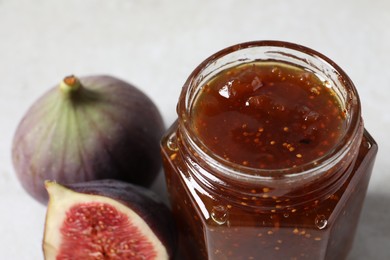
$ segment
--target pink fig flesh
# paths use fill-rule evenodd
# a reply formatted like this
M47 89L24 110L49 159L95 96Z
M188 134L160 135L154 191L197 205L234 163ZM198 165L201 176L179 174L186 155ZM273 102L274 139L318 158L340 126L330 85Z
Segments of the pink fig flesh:
M130 259L134 257L134 259L156 259L157 254L151 242L144 236L139 228L134 223L129 220L128 216L109 204L105 203L90 202L90 203L77 204L70 208L66 214L66 218L60 230L63 240L60 246L60 251L58 252L57 259L81 259L86 256L98 256L95 258L110 259Z
M46 182L46 186L50 196L46 220L43 248L46 259L146 259L150 260L165 259L172 259L173 255L175 238L175 230L170 211L164 204L158 201L153 193L146 189L118 181L101 180L64 186L53 182Z

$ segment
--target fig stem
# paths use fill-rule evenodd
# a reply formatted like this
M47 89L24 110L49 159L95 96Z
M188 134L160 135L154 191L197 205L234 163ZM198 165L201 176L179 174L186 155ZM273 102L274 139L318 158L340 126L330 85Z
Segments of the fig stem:
M79 79L73 75L69 75L71 76L66 76L60 84L60 88L64 93L68 93L76 91L81 87L81 84Z

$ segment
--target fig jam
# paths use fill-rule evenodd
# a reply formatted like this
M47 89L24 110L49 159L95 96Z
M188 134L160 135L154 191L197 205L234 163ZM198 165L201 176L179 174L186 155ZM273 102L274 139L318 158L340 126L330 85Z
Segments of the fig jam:
M251 167L270 169L277 169L295 167L312 161L322 156L333 147L339 141L344 122L343 111L333 92L314 74L296 67L262 62L246 64L223 71L205 85L194 103L192 110L192 123L198 137L211 151L229 161Z
M323 55L305 47L283 42L264 41L240 44L223 50L206 59L191 75L184 86L178 104L178 119L171 127L162 140L162 152L167 185L175 218L179 229L179 259L344 259L350 250L377 151L377 144L363 127L359 99L354 85L345 73L333 62Z

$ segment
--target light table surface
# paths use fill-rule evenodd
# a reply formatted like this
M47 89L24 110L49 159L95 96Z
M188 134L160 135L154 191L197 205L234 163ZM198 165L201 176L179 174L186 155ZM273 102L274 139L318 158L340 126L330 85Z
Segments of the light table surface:
M385 0L335 0L325 1L293 0L289 1L241 0L184 1L174 0L82 0L53 1L45 0L0 0L0 225L0 259L43 259L41 247L46 208L28 196L21 187L14 173L10 154L13 135L19 121L27 109L40 95L67 75L111 74L135 84L152 98L159 108L168 127L176 118L176 105L181 87L192 70L204 59L222 48L241 42L256 40L282 40L298 43L314 49L331 58L347 72L354 82L360 94L366 127L379 144L379 152L370 185L350 260L377 259L390 259L390 172L390 137L390 29L390 2ZM163 190L163 179L161 175L154 187L157 192Z

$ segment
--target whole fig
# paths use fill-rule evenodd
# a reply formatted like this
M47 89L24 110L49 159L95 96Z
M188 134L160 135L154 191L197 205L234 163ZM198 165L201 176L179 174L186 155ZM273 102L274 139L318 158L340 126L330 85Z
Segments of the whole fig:
M43 246L45 259L145 259L154 260L173 259L176 241L176 230L171 213L167 206L158 199L157 195L145 188L115 180L99 180L89 182L65 185L47 181L46 186L50 197L47 209Z
M162 117L154 103L142 92L131 84L110 76L99 75L79 78L68 76L58 85L48 91L31 106L20 123L14 136L12 152L13 162L18 178L26 191L39 201L46 204L48 197L44 185L44 180L53 180L63 183L73 183L99 179L116 179L145 186L150 186L161 168L161 162L159 150L159 141L164 129Z

